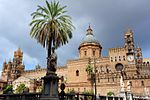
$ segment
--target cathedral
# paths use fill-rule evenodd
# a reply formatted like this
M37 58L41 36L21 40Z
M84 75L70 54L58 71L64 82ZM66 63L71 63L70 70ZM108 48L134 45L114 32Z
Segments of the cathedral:
M65 91L70 91L72 90L78 93L82 93L86 91L91 91L97 94L98 95L107 95L108 92L113 92L115 96L119 96L119 94L122 90L124 87L123 91L130 91L132 92L134 96L146 96L150 95L150 58L143 58L142 54L142 50L139 46L135 46L133 32L130 28L124 34L124 43L122 47L116 48L111 48L108 50L108 54L107 56L103 56L101 55L102 51L102 46L99 41L98 41L94 35L92 28L89 25L86 35L81 41L78 48L79 52L79 58L77 59L69 59L64 66L58 66L56 71L57 75L62 79L58 82L60 83L64 82L66 86ZM26 65L22 64L23 53L19 48L18 50L14 52L14 56L13 61L8 61L8 63L4 60L2 72L1 79L9 84L13 84L15 90L19 84L24 83L30 90L30 92L37 92L41 91L42 87L42 82L41 77L45 76L46 74L46 69L41 67L38 64L34 70L25 70L25 66ZM124 84L122 88L121 83L121 79ZM128 84L130 84L130 88L128 88Z

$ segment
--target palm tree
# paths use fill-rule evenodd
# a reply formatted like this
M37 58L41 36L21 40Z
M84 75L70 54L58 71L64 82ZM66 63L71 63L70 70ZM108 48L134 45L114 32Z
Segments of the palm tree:
M91 64L88 64L86 68L86 73L87 71L88 75L92 74L93 70L93 66L92 68Z
M38 7L37 10L31 14L32 18L32 20L30 24L31 28L30 35L31 37L36 39L38 43L40 43L44 48L46 47L48 51L48 58L51 56L51 51L52 47L57 48L60 46L65 44L69 42L67 41L72 38L72 32L74 28L73 23L72 25L71 17L65 14L68 11L64 10L67 7L65 6L61 7L59 3L55 1L50 3L47 0L46 2L46 7L37 5L39 6ZM47 59L47 64L48 62L48 60Z
M89 60L88 63L88 65L86 67L85 71L86 71L88 75L92 74L93 70L93 68L91 64L91 58L87 59Z

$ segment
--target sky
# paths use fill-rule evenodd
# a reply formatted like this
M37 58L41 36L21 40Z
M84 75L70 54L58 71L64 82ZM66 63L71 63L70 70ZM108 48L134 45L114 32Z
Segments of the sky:
M75 25L75 29L73 32L73 37L68 44L61 47L56 50L58 57L58 65L61 66L65 65L69 59L78 59L79 57L78 48L82 40L86 36L86 31L90 23L93 30L94 35L103 47L102 56L108 56L108 49L114 47L123 47L124 43L124 32L126 32L129 27L133 30L134 34L134 39L135 45L139 45L142 49L144 59L145 58L150 58L150 27L150 0L60 0L60 4L63 6L67 6L66 10L68 11L67 14L71 16L74 27ZM41 46L36 40L31 38L29 34L30 30L29 24L32 20L31 13L37 9L37 5L45 6L45 0L0 0L0 71L2 68L2 64L4 60L8 61L13 59L13 52L19 48L24 52L23 61L27 70L34 69L35 65L39 64L43 67L46 67L46 58L47 56L46 49ZM52 0L47 0L50 2Z

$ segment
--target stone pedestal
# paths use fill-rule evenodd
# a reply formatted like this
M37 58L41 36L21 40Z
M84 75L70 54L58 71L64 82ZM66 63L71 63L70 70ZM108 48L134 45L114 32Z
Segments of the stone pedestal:
M43 93L40 100L59 100L58 93L58 82L59 78L58 78L57 74L53 73L49 73L51 74L45 76L42 78L44 81L44 88Z
M133 100L133 94L131 92L127 92L127 96L128 100Z
M127 92L120 92L119 96L124 98L123 99L123 100L127 100Z

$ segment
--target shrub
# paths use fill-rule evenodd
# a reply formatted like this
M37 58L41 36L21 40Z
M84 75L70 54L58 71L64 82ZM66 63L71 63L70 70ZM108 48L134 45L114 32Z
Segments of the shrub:
M8 85L4 88L3 92L4 94L13 93L13 85Z
M114 96L114 92L110 91L107 93L107 96Z
M81 93L89 95L94 95L94 92L92 91L85 91Z
M15 91L17 92L15 93L23 93L24 89L26 88L25 85L26 84L20 84Z
M77 92L73 89L70 89L66 92L69 94L75 94Z

